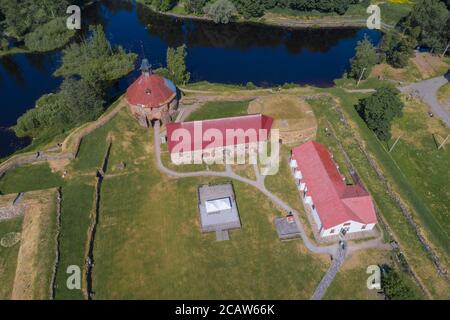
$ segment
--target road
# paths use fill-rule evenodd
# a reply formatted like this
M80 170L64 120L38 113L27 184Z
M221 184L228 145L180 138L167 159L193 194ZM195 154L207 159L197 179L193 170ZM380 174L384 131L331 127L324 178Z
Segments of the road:
M400 87L399 90L404 93L410 93L417 96L421 99L427 104L428 104L432 113L442 119L450 129L450 117L448 111L449 105L445 106L445 105L440 104L437 98L437 92L439 88L448 82L444 76L441 76L411 84L403 87Z

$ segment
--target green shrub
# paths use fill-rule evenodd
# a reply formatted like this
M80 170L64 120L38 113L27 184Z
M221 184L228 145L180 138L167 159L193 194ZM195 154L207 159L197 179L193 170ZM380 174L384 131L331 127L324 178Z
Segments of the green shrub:
M45 24L36 28L33 32L29 33L25 36L25 43L26 47L32 51L42 52L51 51L62 47L67 44L70 40L75 34L75 31L67 29L64 18L58 18L52 20Z

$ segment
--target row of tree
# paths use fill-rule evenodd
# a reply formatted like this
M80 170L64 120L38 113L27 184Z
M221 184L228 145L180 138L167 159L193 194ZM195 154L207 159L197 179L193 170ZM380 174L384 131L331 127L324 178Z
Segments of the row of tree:
M133 70L137 54L127 53L120 47L112 47L108 41L101 26L91 28L91 36L86 40L80 43L75 43L63 50L63 59L61 67L54 74L65 78L57 93L42 96L36 103L36 107L29 110L18 119L14 130L18 136L29 136L35 138L43 138L64 132L82 123L96 119L103 111L104 101L106 97L106 90L113 81L119 79Z
M408 64L408 60L411 56L414 48L418 46L428 47L436 53L442 53L445 49L450 39L450 13L446 5L443 1L435 0L419 0L413 7L409 15L400 21L396 29L385 33L378 54L375 48L367 38L358 43L355 56L350 60L350 69L347 75L352 78L357 79L361 76L364 80L370 73L371 68L376 64L382 62L386 62L396 68L403 68Z
M75 31L66 29L65 22L66 10L69 4L68 0L20 0L12 1L2 0L0 3L0 49L3 50L8 47L8 42L5 35L24 42L25 46L32 51L50 51L62 47L75 35Z
M189 13L214 15L215 21L225 23L229 21L229 12L238 13L245 18L258 17L262 16L266 11L277 7L301 11L305 11L334 12L343 15L351 4L359 3L359 0L184 0L185 9ZM145 0L145 3L160 11L167 11L173 8L180 0ZM224 19L223 17L228 17Z

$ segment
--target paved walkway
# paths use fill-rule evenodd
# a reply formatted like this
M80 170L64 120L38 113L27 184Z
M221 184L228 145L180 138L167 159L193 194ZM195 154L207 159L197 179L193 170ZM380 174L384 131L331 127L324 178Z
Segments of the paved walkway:
M348 243L344 242L344 246L339 248L337 253L334 257L332 263L330 267L322 279L310 300L321 300L325 294L327 289L328 288L344 262L346 256L347 250L347 244Z
M439 88L448 82L444 76L441 76L411 84L403 87L400 87L399 90L404 93L410 93L417 96L430 106L431 112L440 118L445 122L448 127L450 127L450 117L448 112L449 104L446 106L440 104L437 98L437 92Z

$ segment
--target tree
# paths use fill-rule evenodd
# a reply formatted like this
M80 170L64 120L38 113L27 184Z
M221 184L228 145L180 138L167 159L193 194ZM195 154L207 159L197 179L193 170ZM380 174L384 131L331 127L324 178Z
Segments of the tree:
M402 300L413 299L415 298L415 294L410 287L406 285L406 284L402 279L397 272L389 268L388 271L383 272L382 277L382 286L386 299L391 300Z
M88 40L81 43L73 43L63 51L62 65L59 69L55 71L55 75L67 77L78 76L84 79L94 88L102 90L108 82L119 79L129 73L134 69L134 65L137 55L133 53L126 53L122 47L112 47L107 39L102 26L91 27L92 35Z
M37 102L35 108L29 110L17 120L17 124L14 128L15 133L20 137L29 136L36 138L42 137L47 135L60 133L84 122L96 119L103 112L103 102L100 96L87 82L83 80L65 79L57 93L42 96Z
M444 3L438 0L419 0L414 6L409 14L404 21L400 23L400 27L404 29L406 33L418 41L418 45L429 47L436 51L440 52L443 51L449 39L449 31L447 27L449 22L450 16L449 11Z
M350 61L351 67L350 65L350 70L348 74L350 78L358 79L363 72L363 79L367 78L371 71L372 67L376 64L378 60L375 49L369 39L365 36L363 40L358 42L356 49L356 53L354 57Z
M213 3L209 3L204 7L204 11L206 15L210 17L216 23L224 23L224 24L228 23L236 12L236 9L233 3L228 0L217 0Z
M207 2L207 0L187 0L185 4L185 8L188 13L200 14L203 13L203 9Z
M385 57L387 63L396 68L402 68L406 66L408 62L409 57L411 56L413 47L415 46L415 42L413 38L408 36L403 36L396 32L391 31L386 33L383 39L382 45L382 49L384 53Z
M403 103L399 96L399 92L397 89L389 87L381 87L371 96L360 100L356 108L357 111L361 117L366 123L369 128L374 131L378 138L383 141L389 141L391 137L390 128L391 121L396 117L402 116Z
M187 55L186 51L186 47L187 46L183 45L175 49L173 48L168 48L167 53L167 63L168 75L169 79L173 81L176 85L186 84L190 79L190 74L187 70L185 59Z
M0 3L0 10L4 16L6 28L11 35L21 39L29 32L33 31L38 27L58 17L63 17L68 4L67 0L18 0L12 1L2 0Z
M145 2L154 8L158 11L162 11L164 12L168 11L174 7L177 1L175 0L145 0Z
M65 18L56 18L43 25L36 28L33 32L29 33L25 36L25 44L27 48L33 51L42 52L54 50L62 47L75 35L75 31L67 29L65 25Z
M190 74L187 70L185 59L187 54L186 51L186 47L187 46L183 45L177 48L168 48L167 50L166 59L167 67L155 70L155 73L172 81L178 85L183 85L190 81Z
M238 12L244 16L244 18L248 19L252 17L259 17L263 15L265 10L265 5L263 1L263 0L235 0L233 1L236 7Z

